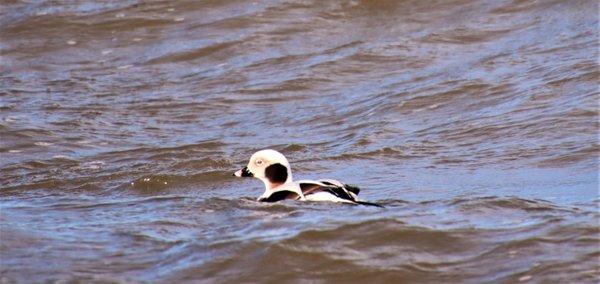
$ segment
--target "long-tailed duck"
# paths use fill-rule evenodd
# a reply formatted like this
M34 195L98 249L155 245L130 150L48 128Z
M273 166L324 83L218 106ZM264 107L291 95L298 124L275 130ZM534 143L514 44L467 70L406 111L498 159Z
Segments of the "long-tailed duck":
M360 188L345 184L338 181L329 179L293 181L290 164L283 154L271 149L267 149L256 152L252 155L247 166L235 172L234 175L238 177L254 177L259 179L264 182L266 189L264 193L257 199L261 202L275 202L287 199L310 201L328 201L384 207L380 205L360 200L357 198Z

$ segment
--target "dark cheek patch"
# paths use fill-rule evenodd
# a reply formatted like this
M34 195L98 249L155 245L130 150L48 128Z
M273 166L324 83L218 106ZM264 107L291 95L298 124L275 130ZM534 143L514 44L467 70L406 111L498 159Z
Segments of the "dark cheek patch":
M288 175L287 173L287 169L284 165L277 163L267 167L265 170L265 176L268 178L271 183L284 183L287 179Z

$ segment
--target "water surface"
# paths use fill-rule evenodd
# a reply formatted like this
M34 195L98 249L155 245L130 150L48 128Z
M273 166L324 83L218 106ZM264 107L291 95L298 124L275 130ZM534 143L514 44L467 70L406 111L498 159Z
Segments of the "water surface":
M83 1L57 2L0 0L1 71L0 82L0 270L2 282L102 281L115 282L257 282L261 281L418 282L523 282L596 283L600 281L598 97L598 4L594 1L256 1ZM334 204L288 202L265 205L254 201L263 191L260 181L231 177L255 150L276 148L290 159L296 178L334 178L361 186L363 199L384 204L386 209Z

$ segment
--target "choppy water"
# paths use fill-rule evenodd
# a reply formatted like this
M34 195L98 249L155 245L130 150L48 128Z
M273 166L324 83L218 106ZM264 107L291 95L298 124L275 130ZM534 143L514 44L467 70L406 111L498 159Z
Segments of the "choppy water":
M6 1L1 1L0 190L0 270L2 282L90 281L235 282L324 280L346 282L569 282L592 283L600 282L600 235L599 222L598 7L596 1L197 1ZM385 204L386 209L315 203L260 204L253 200L263 191L260 181L230 177L255 151L267 147L281 150L291 161L296 178L334 178L363 187L362 198Z

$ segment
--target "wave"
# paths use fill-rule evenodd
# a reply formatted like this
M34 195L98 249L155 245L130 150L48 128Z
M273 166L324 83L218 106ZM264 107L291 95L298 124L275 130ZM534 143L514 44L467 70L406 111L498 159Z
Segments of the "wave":
M359 279L368 279L372 281L397 280L424 282L457 279L470 282L493 281L515 281L527 275L538 281L550 281L560 279L570 271L580 271L576 278L585 282L592 281L600 276L594 269L594 257L582 251L568 252L562 249L573 241L591 238L597 241L598 230L591 227L563 226L577 233L565 235L557 231L540 236L524 236L511 240L502 240L502 235L511 234L507 231L469 229L451 230L439 230L408 225L398 220L373 220L321 230L306 230L293 237L273 243L252 243L245 245L232 256L215 260L203 265L201 269L191 269L180 273L178 279L223 279L234 281L243 279L255 281L293 279L301 281L321 280L330 281L355 281ZM527 266L522 263L522 258L533 259ZM590 248L592 244L583 242L583 246ZM554 239L550 243L545 237Z

